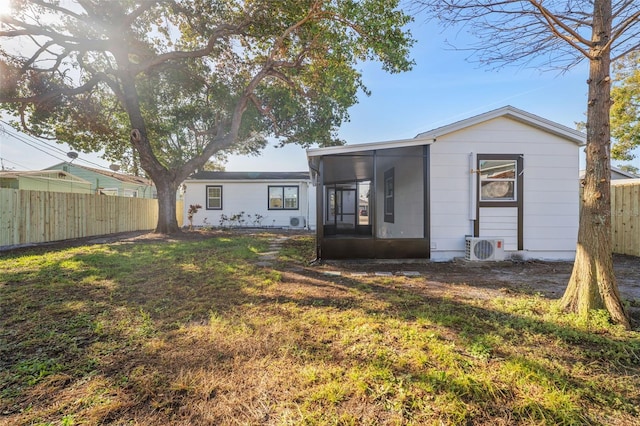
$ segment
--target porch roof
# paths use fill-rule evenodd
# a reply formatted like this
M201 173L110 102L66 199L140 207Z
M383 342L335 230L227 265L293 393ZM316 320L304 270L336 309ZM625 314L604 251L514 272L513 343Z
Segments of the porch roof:
M374 152L379 156L385 155L382 151L394 149L410 148L432 144L434 140L419 138L414 139L369 143L347 146L333 147L308 150L307 153L310 171L314 185L318 183L318 178L321 158L324 158L323 169L324 181L336 183L343 182L363 181L373 179L373 164Z

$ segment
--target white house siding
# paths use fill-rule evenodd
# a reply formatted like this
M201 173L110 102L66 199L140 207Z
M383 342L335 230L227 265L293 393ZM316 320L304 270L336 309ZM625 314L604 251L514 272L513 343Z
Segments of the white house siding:
M578 146L573 142L507 117L500 117L437 138L430 148L430 185L431 259L436 260L445 260L464 255L465 235L473 235L472 207L469 194L471 187L469 154L522 154L524 171L523 230L523 251L517 253L525 258L573 259L575 252L578 223L578 188L575 177L579 168ZM490 230L495 234L502 232L494 226L499 222L494 216L492 225L482 221L486 211L481 209L481 235ZM507 255L516 253L511 236L506 236ZM506 234L513 226L513 217L505 221Z
M516 251L518 248L518 209L515 207L484 207L480 209L480 218L479 237L500 239L504 240L504 249L507 251Z
M376 170L377 180L376 197L377 223L376 236L380 238L424 238L424 219L423 148L420 146L403 148L379 150L376 162ZM384 222L384 172L392 168L394 169L394 223Z
M310 229L315 229L316 219L316 205L315 194L316 188L308 181L286 180L262 180L258 181L250 180L243 181L233 180L228 181L214 180L187 180L185 184L186 191L184 195L184 211L185 219L190 205L200 204L202 208L194 215L193 226L220 226L221 215L228 217L244 212L244 226L257 226L253 221L257 214L262 215L261 226L268 227L289 228L291 217L304 217L307 225ZM299 201L297 210L268 210L268 186L299 186ZM207 210L206 187L211 185L222 186L222 210Z

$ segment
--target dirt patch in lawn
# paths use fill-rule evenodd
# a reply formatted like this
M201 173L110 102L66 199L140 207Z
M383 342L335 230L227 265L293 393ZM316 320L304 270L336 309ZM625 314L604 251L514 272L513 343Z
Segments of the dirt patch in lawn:
M460 259L449 262L414 262L406 263L390 261L365 262L327 261L318 269L330 274L335 271L345 275L357 275L363 273L370 275L376 272L410 276L416 271L425 282L426 286L436 292L468 298L488 298L504 292L513 292L542 295L551 298L560 298L565 291L573 266L572 262L525 261L481 262L470 262ZM640 259L632 256L614 255L614 266L620 291L624 298L640 302Z
M419 275L407 280L407 285L414 286L423 293L437 297L445 296L450 297L490 299L511 293L538 294L551 299L560 298L564 292L572 271L573 262L526 261L480 262L470 262L460 259L449 262L434 262L418 260L409 262L376 260L377 261L324 261L318 264L311 265L313 253L307 253L309 264L301 266L300 264L290 265L294 272L302 272L301 267L307 274L329 274L338 273L344 277L365 275L374 276L378 272L380 277L390 273L395 276L407 273L408 278L416 271ZM198 229L172 235L166 235L144 232L133 232L44 244L43 250L92 243L98 244L190 241L241 234L271 234L275 240L281 241L285 238L299 236L313 236L308 231L300 230L272 229L213 230L209 229ZM629 302L632 315L636 321L640 322L640 258L636 257L616 254L614 258L614 267L621 296ZM289 265L285 264L278 265L286 270Z

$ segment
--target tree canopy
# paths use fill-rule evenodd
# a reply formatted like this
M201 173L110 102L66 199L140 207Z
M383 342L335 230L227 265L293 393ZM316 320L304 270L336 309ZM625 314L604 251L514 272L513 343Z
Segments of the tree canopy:
M369 94L357 66L364 61L377 60L384 70L392 73L410 70L409 50L413 42L404 26L412 19L398 8L398 0L173 0L115 1L79 0L63 2L52 0L15 0L12 13L0 16L0 105L19 119L22 129L62 141L81 151L103 150L109 160L129 160L134 167L138 162L157 186L160 205L159 232L176 232L175 205L171 211L171 193L191 172L202 167L212 156L229 152L253 153L263 148L267 136L277 137L279 142L325 146L343 143L337 136L337 129L348 117L348 108L356 103L359 92Z
M611 151L612 158L617 160L628 161L632 160L637 156L633 151L640 146L640 54L634 54L622 61L615 67L614 82L611 93L613 102L611 113L612 134L614 141Z

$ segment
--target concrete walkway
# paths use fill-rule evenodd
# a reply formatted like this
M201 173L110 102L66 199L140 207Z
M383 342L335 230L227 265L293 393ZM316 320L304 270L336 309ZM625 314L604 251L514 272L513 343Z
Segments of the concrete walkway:
M271 240L267 251L259 254L259 260L255 265L262 267L269 267L273 266L273 263L277 260L278 254L283 244L289 237L283 236L277 236Z

